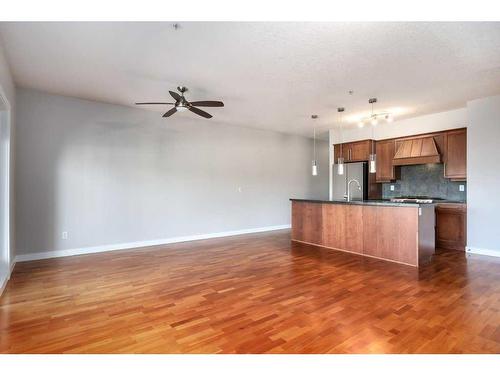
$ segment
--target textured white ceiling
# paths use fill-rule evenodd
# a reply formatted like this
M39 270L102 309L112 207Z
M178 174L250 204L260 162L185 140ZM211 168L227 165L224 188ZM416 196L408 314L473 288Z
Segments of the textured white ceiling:
M368 97L378 97L377 110L393 109L403 118L461 107L471 99L500 93L500 23L229 23L207 22L181 23L177 32L169 22L156 23L0 23L0 31L17 85L69 96L132 106L135 101L170 101L168 91L181 84L189 87L188 100L223 100L227 107L208 109L215 117L210 120L234 125L249 126L311 136L313 125L310 114L318 114L317 126L324 129L332 128L337 118L336 107L345 106L348 119L368 113ZM188 111L165 120L174 121L181 116L195 116ZM167 108L150 108L162 112Z

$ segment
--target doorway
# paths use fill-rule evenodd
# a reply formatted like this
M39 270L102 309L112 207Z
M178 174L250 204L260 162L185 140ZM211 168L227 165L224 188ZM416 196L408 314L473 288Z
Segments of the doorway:
M0 86L0 294L10 276L10 199L10 140L11 136L10 119L10 105Z

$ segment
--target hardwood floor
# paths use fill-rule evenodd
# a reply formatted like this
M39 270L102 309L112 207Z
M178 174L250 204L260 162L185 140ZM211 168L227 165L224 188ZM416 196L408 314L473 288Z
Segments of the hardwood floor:
M7 353L443 353L500 352L500 261L492 257L467 256L462 252L438 252L432 263L417 270L411 267L291 242L289 230L141 249L18 263L0 302L0 352Z

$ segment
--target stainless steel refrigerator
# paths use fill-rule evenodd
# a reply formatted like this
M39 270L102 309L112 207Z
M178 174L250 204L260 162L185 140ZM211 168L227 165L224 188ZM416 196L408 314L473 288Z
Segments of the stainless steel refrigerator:
M366 162L359 162L355 163L348 163L344 164L344 175L338 175L338 165L336 164L332 165L333 171L332 200L347 200L347 194L348 182L353 179L357 180L361 186L360 190L355 182L352 182L350 188L351 200L366 200L368 197L368 171Z

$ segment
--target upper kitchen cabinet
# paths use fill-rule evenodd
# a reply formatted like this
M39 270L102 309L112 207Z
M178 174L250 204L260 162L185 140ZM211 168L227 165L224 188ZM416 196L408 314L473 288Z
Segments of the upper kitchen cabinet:
M350 151L348 142L343 144L335 144L334 147L334 163L338 163L338 158L342 155L343 159L344 157L344 162L348 162Z
M467 171L466 164L467 140L466 129L459 129L446 132L445 139L445 153L446 151L445 160L444 176L453 180L460 181L466 180Z
M382 140L376 142L376 182L389 182L397 179L395 166L393 165L393 161L395 154L395 140Z
M372 141L370 140L363 140L365 141L354 142L350 143L349 151L350 153L349 157L349 161L353 162L368 161L369 159L371 145Z
M368 161L371 149L372 140L363 140L359 141L334 145L334 154L335 162L337 162L340 152L341 144L342 146L342 154L344 158L344 162L357 162Z

